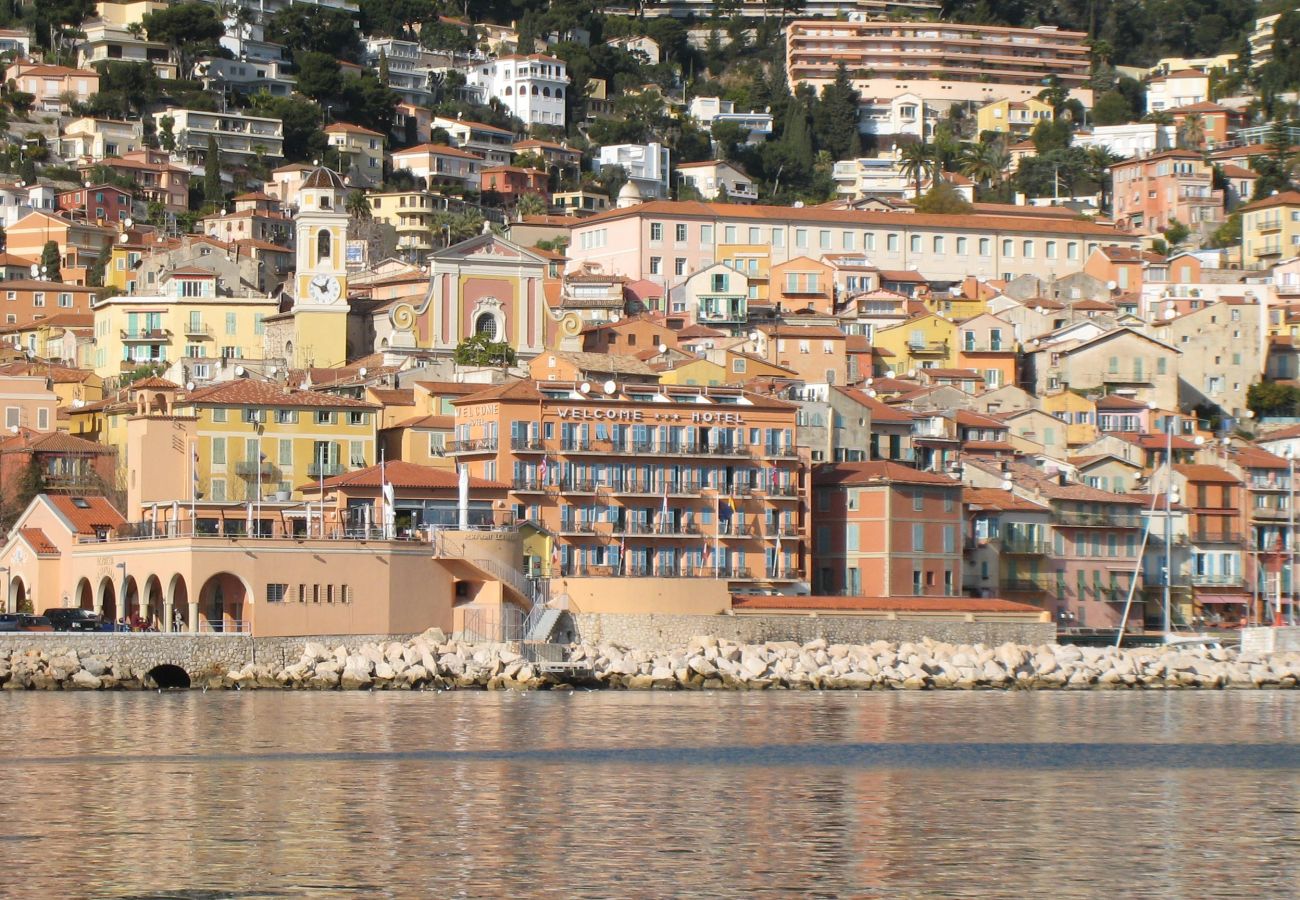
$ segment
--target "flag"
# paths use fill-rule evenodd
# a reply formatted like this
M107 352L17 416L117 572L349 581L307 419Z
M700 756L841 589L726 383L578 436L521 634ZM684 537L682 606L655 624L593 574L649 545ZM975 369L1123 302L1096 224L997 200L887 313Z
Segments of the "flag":
M702 556L702 567L706 568L710 566L712 557L712 548L709 542L705 540Z
M780 530L780 523L778 519L777 526L777 537L775 547L774 563L772 576L776 578L780 574L782 559L782 544Z
M548 463L547 458L544 454L537 468L537 477L540 485L545 486L548 472Z
M667 533L666 529L669 518L668 483L668 477L665 471L663 484L664 488L664 493L662 505L661 522L661 533Z
M620 539L618 559L617 566L615 574L623 574L627 571L625 563L626 559L626 533Z
M196 488L199 481L199 454L197 442L192 445L192 482Z
M733 518L735 511L734 501L727 496L719 501L718 517L720 522L730 523Z
M770 484L773 492L777 489L779 480L778 469L774 466L770 471Z
M558 545L552 541L551 566L551 576L554 577L559 574L560 556Z

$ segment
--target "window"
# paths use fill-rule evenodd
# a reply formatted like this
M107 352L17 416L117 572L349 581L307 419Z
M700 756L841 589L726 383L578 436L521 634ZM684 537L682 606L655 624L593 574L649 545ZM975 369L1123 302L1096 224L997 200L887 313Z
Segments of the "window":
M279 424L296 424L298 420L298 412L294 410L279 409L276 413L276 422Z
M662 268L662 258L657 256L650 257L650 273L653 275L661 274Z
M72 295L69 293L60 293L58 303L61 308L71 308L73 304Z
M490 313L481 313L475 321L475 332L485 334L491 339L496 340L498 327L496 317Z
M686 259L678 257L674 262L674 271L677 276L681 276L685 274L686 266Z
M924 503L924 495L921 489L917 488L912 491L912 505L913 511L922 511Z
M17 407L7 407L5 411L5 424L7 429L17 429L20 424L20 409Z
M911 235L909 242L909 247L911 252L917 253L921 252L922 246L922 239L920 235Z
M710 245L713 243L713 225L710 224L700 225L700 238L701 244Z
M326 229L322 229L318 232L317 245L317 257L319 261L331 258L331 239L330 232Z
M219 407L217 408L213 408L211 412L211 418L213 423L225 423L227 420L227 409Z
M920 551L924 549L924 534L925 528L923 524L916 523L912 525L912 551Z
M287 583L268 583L266 590L266 598L267 602L284 602L288 589Z
M968 239L964 237L958 237L956 241L956 253L959 255L968 255Z
M1057 259L1057 242L1048 240L1045 245L1045 255L1047 259Z
M211 463L215 466L224 466L226 463L226 443L225 438L219 437L211 439Z
M38 430L48 430L49 426L49 414L50 410L47 408L39 408L37 411L37 426Z
M367 415L365 412L355 411L350 411L348 414L348 424L351 426L364 426L367 421Z
M934 254L940 255L945 252L945 239L941 236L935 236L932 240L932 249Z
M679 243L685 242L687 239L687 226L683 224L677 224L674 229L675 237L675 241Z
M293 441L290 439L281 439L279 442L278 457L278 462L281 468L292 468L293 464Z
M898 252L900 245L899 234L892 233L887 235L886 243L887 245L887 252L895 253Z
M799 249L804 249L808 247L808 234L807 229L801 228L795 229L795 247Z
M989 238L979 238L979 256L991 256L992 250L992 240Z
M728 244L733 244L737 243L737 227L733 225L724 226L724 239L723 243Z
M1010 239L1004 239L1002 242L1002 255L1009 258L1014 257L1014 241Z
M1026 240L1022 242L1022 254L1024 258L1033 258L1034 254L1034 243L1030 240Z
M784 239L785 233L783 228L773 228L771 231L771 238L770 243L773 248L784 248Z
M236 335L237 331L237 314L232 312L225 313L225 334L228 336Z
M335 423L335 412L330 410L317 410L314 419L316 425L331 425Z
M650 223L650 240L653 242L661 242L663 239L663 227L662 223Z
M760 228L756 227L748 227L748 242L751 244L756 244L760 243Z

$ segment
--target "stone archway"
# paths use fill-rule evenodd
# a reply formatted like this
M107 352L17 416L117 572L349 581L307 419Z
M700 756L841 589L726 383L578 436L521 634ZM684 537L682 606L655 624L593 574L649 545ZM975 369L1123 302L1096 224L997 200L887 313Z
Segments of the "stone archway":
M74 596L76 606L82 609L94 611L95 607L95 598L93 589L89 580L83 577L77 583Z
M120 614L117 602L117 591L112 578L105 576L100 580L95 599L95 607L99 612L103 620L108 623L115 623Z
M158 630L164 630L165 616L165 604L163 591L160 579L155 575L149 575L145 582L143 599L144 603L144 611L143 616L148 626Z
M247 585L237 576L228 572L218 572L209 577L199 590L198 599L200 629L221 632L252 632L252 594Z
M122 592L119 616L124 617L129 624L134 617L140 614L140 592L138 583L134 575L127 575L125 579Z
M35 611L31 608L31 601L28 595L27 587L21 576L16 575L9 578L9 591L7 599L7 609L14 613Z
M177 573L169 580L167 591L165 608L168 612L166 618L166 631L194 631L195 620L191 615L191 607L188 589L185 579L181 574Z

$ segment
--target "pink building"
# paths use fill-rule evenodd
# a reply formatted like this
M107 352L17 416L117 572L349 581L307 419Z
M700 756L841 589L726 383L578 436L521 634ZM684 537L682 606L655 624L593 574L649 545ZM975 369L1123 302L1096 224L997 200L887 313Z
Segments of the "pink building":
M1213 172L1200 153L1189 150L1167 150L1145 157L1116 163L1112 168L1115 219L1122 229L1143 234L1156 234L1175 220L1197 232L1223 220L1224 192L1213 188Z

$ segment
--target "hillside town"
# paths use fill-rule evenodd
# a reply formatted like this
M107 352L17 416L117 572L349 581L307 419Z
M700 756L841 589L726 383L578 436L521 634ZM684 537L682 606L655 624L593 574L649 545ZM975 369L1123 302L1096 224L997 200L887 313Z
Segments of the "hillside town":
M111 627L264 635L457 633L499 637L511 623L550 628L547 609L619 614L946 616L1050 622L1059 633L1225 629L1295 620L1295 457L1300 445L1300 15L1293 3L1181 4L1205 26L1181 36L1131 20L1006 22L968 5L916 0L669 1L628 4L238 0L0 3L0 294L0 386L6 431L0 437L0 573L6 614L83 609Z

